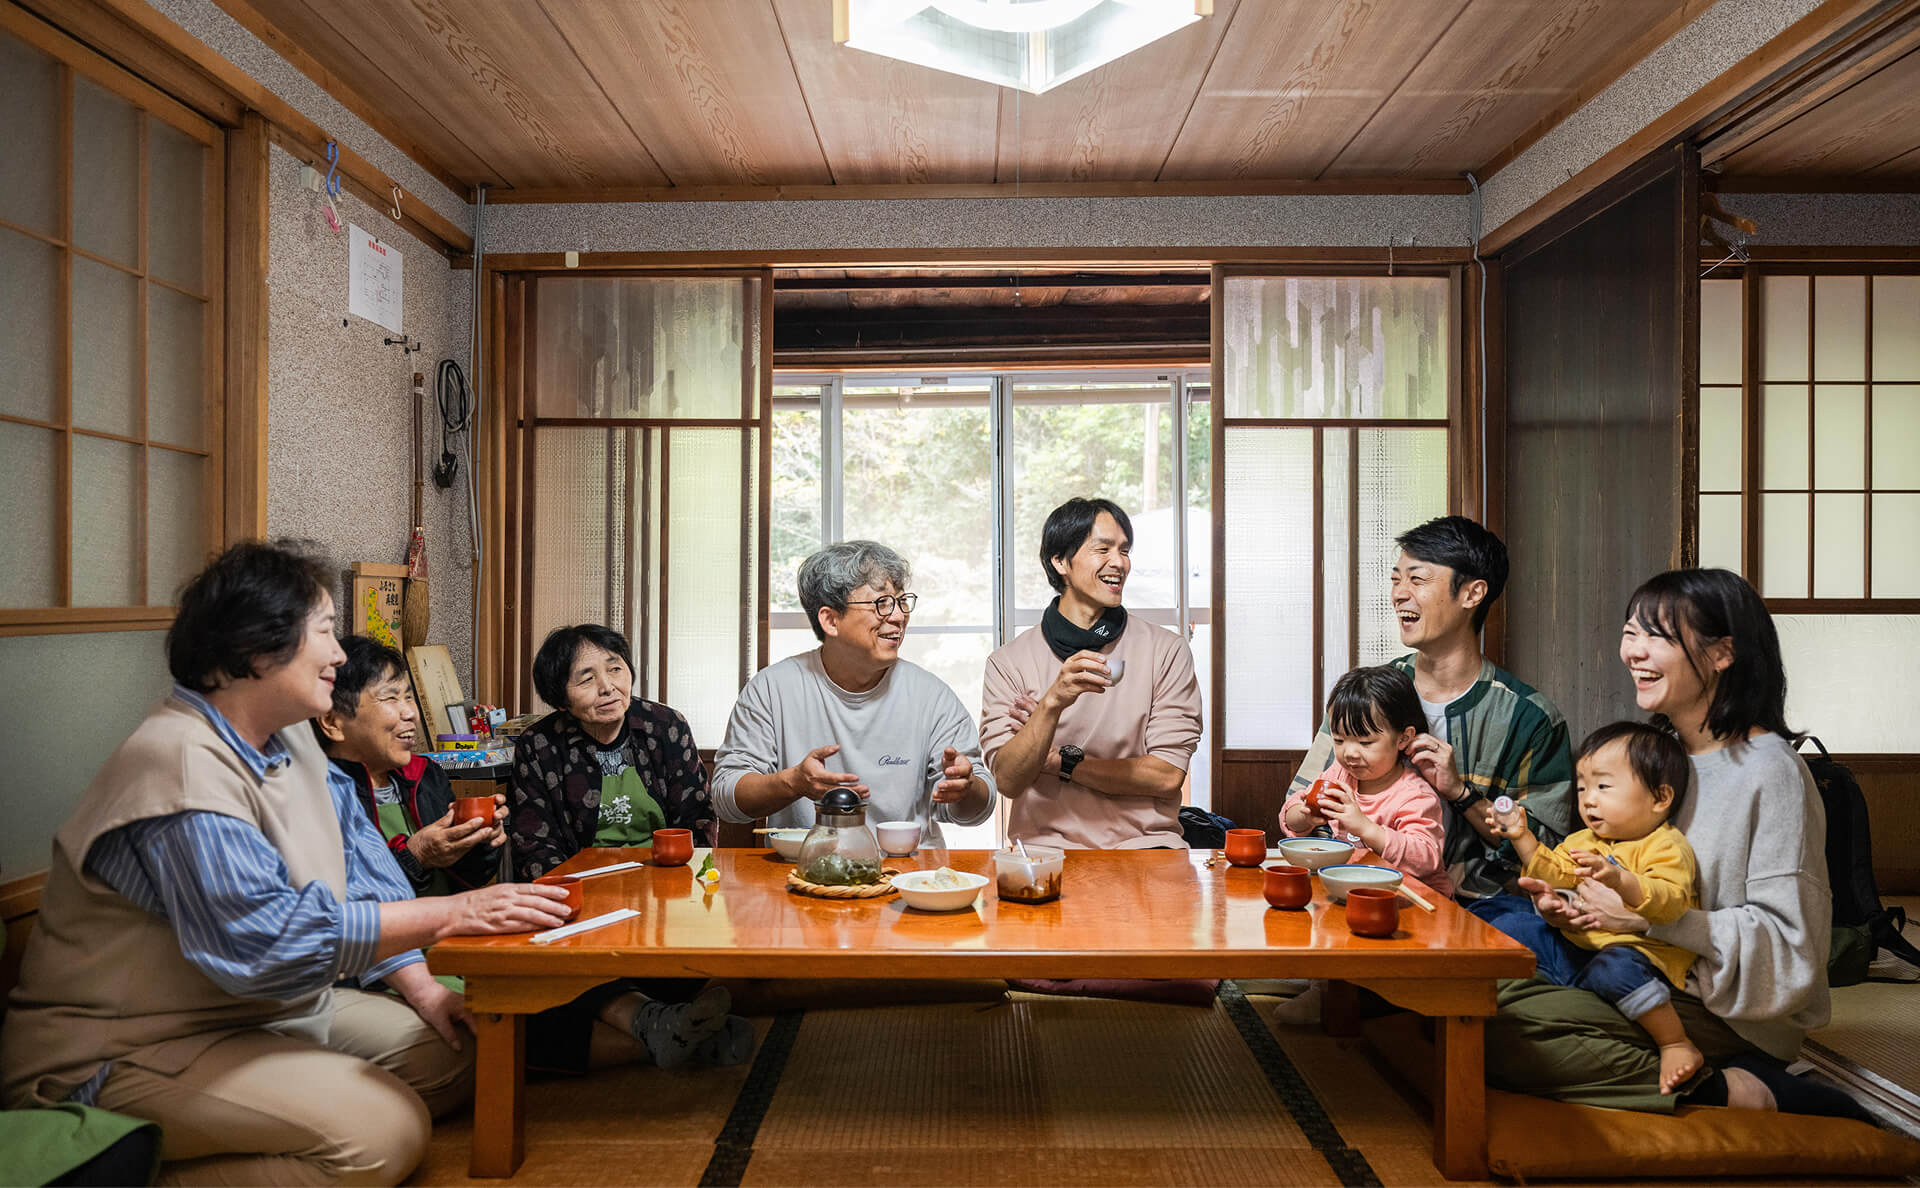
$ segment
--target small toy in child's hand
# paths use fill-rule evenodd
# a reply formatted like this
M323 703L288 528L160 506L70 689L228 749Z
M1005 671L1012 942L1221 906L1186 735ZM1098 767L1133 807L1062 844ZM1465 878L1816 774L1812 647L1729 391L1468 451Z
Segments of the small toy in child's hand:
M1495 821L1503 831L1512 831L1518 829L1525 822L1525 810L1512 798L1502 794L1491 803Z

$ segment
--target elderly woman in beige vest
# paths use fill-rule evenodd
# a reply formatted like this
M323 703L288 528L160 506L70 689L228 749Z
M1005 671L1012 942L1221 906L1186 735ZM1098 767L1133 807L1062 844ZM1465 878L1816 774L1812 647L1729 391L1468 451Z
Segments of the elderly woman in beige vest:
M335 777L304 722L330 706L334 669L345 659L335 639L329 566L289 542L234 546L187 585L166 646L175 689L111 756L56 837L41 913L0 1038L0 1086L9 1107L78 1101L161 1124L163 1179L174 1183L399 1184L423 1156L431 1115L460 1104L471 1090L471 1043L462 1041L463 1002L430 977L418 949L446 936L530 931L565 919L560 891L537 885L505 885L416 901L344 777Z

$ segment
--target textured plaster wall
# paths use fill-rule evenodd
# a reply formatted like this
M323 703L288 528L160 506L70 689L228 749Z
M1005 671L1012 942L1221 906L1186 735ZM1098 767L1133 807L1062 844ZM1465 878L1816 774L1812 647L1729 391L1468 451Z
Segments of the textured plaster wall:
M425 373L430 403L439 360L452 356L468 374L472 272L451 270L441 255L398 229L389 218L348 195L341 215L396 248L403 257L403 330L426 344L424 350L403 356L399 347L383 345L386 329L348 314L348 241L329 229L316 196L299 185L300 161L276 147L271 149L269 319L268 526L270 534L308 537L321 542L343 571L351 561L403 562L410 528L412 488L410 379L415 370ZM431 622L427 642L448 645L464 682L471 688L471 572L465 457L455 487L445 492L433 485L429 472L440 446L438 409L429 404L423 452L428 476L423 509L429 552ZM346 620L345 587L335 595Z
M453 192L210 0L150 0L151 6L212 49L400 183L402 187L463 228L471 226L465 196Z
M621 251L762 251L859 248L865 249L1170 247L1460 245L1467 241L1468 199L1459 195L1315 196L1056 198L625 204L541 204L488 206L485 221L488 252Z
M1920 194L1738 194L1721 195L1722 204L1730 211L1750 217L1759 225L1754 243L1772 246L1920 246Z
M1529 147L1491 179L1483 179L1484 230L1492 232L1665 113L1817 7L1819 0L1720 0L1619 79Z

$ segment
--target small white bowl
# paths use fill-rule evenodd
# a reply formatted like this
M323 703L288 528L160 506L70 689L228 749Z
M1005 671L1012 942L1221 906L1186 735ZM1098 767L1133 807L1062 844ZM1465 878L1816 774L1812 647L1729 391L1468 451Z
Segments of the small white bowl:
M881 821L874 826L877 841L884 852L892 856L905 856L914 852L920 839L921 829L917 821L908 820Z
M780 829L766 835L772 848L776 850L783 859L790 861L798 861L803 842L811 830L804 828Z
M1349 843L1326 838L1310 837L1284 839L1276 846L1284 859L1291 864L1311 870L1318 870L1328 866L1347 863L1354 853L1354 846Z
M1345 864L1324 866L1317 872L1331 902L1344 904L1349 891L1361 887L1373 887L1383 889L1398 889L1403 881L1403 874L1395 868L1364 864Z
M971 906L990 880L984 876L967 872L953 872L967 885L960 888L936 888L929 885L938 872L932 871L910 871L895 875L891 885L899 891L908 906L922 911L939 912L957 911Z

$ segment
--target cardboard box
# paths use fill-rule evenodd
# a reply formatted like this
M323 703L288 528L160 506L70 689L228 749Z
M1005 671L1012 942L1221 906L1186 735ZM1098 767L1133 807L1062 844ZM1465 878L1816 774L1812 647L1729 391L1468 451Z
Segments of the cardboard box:
M405 643L401 613L404 583L404 566L398 566L401 576L353 576L351 583L351 596L353 605L352 624L353 633L370 637L405 654Z

